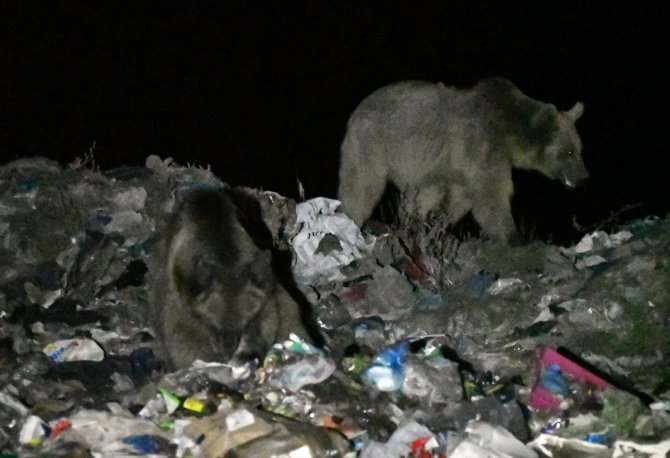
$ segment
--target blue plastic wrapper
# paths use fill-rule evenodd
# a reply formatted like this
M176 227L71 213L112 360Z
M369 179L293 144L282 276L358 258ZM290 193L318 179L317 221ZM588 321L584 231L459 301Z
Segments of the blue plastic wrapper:
M561 372L559 364L552 364L550 371L545 371L542 373L541 380L542 385L548 390L555 394L566 396L569 394L569 381Z
M383 333L386 325L381 317L374 315L376 316L370 316L357 318L351 321L350 326L355 331L359 331L363 332L373 330L379 331Z
M39 181L35 178L29 178L21 181L15 185L14 193L19 194L25 194L29 193L38 187Z
M404 379L404 374L403 363L409 347L409 342L402 342L380 352L375 358L372 365L363 372L362 377L365 382L381 391L395 391L401 389Z
M132 351L130 355L133 372L139 376L147 376L151 375L153 369L157 368L158 364L157 360L156 360L152 349L148 347L141 347Z
M159 451L159 446L156 440L156 438L150 435L134 435L123 438L123 443L131 445L135 448L135 450L141 453L155 453Z
M598 444L609 445L609 438L606 431L601 432L596 432L587 434L583 439L587 442Z
M485 296L488 288L496 281L497 275L484 271L482 271L470 279L467 285L467 290L471 296L480 298Z
M597 274L603 272L609 268L612 264L610 262L606 261L598 264L592 265L588 267L590 271L591 271Z
M109 224L112 220L111 216L105 213L99 212L90 219L88 223L89 229L97 231L102 230L103 227Z
M428 291L422 290L420 296L415 305L416 309L423 311L432 311L437 310L445 306L447 302L446 293L435 293Z

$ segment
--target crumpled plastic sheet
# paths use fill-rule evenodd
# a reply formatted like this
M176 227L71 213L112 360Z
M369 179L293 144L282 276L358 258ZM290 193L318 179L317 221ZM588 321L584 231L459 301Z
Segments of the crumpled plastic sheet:
M411 421L399 427L398 427L385 444L373 441L369 442L360 454L360 458L379 458L395 456L407 456L412 452L411 443L416 440L428 436L433 436L432 431L425 426L415 421Z
M465 429L466 438L460 442L456 446L448 455L451 458L467 458L476 457L499 458L538 458L538 454L533 450L521 442L502 426L476 420L470 420Z
M295 257L293 270L296 277L304 284L310 284L320 280L331 281L344 280L345 276L339 271L340 267L347 265L353 261L360 258L371 249L373 244L368 244L356 224L346 214L335 212L342 202L332 199L318 197L296 205L297 219L293 232L297 234L291 239L291 244ZM320 243L326 234L333 234L339 240L340 248L326 253L317 252Z
M344 456L349 447L348 442L340 435L329 429L300 422L296 422L277 416L273 416L261 411L244 407L223 408L213 415L194 420L184 427L184 432L195 441L183 447L196 455L200 452L205 456L229 456L251 457L272 456L294 458L311 458L321 456ZM273 455L267 455L271 450Z
M523 284L522 280L515 278L501 278L496 280L489 287L486 292L491 295L497 295L506 292L511 291L522 286Z
M463 434L450 434L446 440L446 455L450 458L472 458L476 457L495 458L539 458L538 453L520 441L502 426L478 420L470 420L467 425ZM412 444L419 439L436 437L434 433L427 427L415 421L410 421L398 427L386 443L372 441L367 444L360 454L360 458L380 458L413 456ZM444 444L436 450L441 451L445 449Z
M546 434L541 434L528 444L533 448L542 452L544 456L551 457L555 456L553 450L562 450L561 456L567 456L566 452L577 456L581 456L593 458L605 458L611 456L610 451L607 446L600 444L587 442L580 439L572 438L566 438L554 435Z
M612 458L625 458L630 457L632 452L642 453L646 454L649 458L666 458L670 452L670 438L654 444L643 444L631 441L619 440L614 443L613 446Z
M561 252L567 256L572 256L589 252L595 250L612 248L620 245L624 242L630 239L634 235L629 231L625 230L609 235L604 231L594 231L593 233L585 235L576 245L568 248L561 248Z
M53 362L81 361L102 361L104 358L104 351L94 340L88 339L65 339L50 343L42 350Z
M83 409L70 416L71 428L62 433L62 440L70 436L99 451L118 451L122 447L119 443L123 438L131 435L148 434L161 437L170 438L170 436L151 421L136 417L120 406L110 405L112 412L97 410Z
M547 434L540 434L533 441L529 443L530 446L540 451L547 457L555 457L555 451L561 450L560 456L570 456L568 454L593 458L627 458L644 456L646 458L666 458L670 452L670 439L663 440L659 442L646 444L628 440L616 440L612 446L611 449L604 445L585 441L575 438L568 438Z

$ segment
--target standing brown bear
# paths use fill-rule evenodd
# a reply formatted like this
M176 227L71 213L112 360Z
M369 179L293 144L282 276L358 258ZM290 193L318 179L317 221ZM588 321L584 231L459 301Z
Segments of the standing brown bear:
M420 81L402 82L381 88L363 100L350 117L341 149L340 182L338 194L344 210L359 226L369 218L389 181L398 187L405 199L403 204L409 211L422 217L438 206L447 213L449 222L455 224L470 211L486 235L505 243L518 236L509 203L513 193L512 168L535 170L572 188L589 176L581 157L582 144L574 124L583 113L583 104L579 101L569 111L560 111L553 105L535 100L525 95L511 82L502 78L484 79L468 91Z

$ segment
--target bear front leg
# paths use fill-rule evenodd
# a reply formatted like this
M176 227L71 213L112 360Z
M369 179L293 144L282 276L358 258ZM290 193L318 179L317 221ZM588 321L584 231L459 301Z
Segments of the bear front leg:
M386 184L386 179L385 175L376 175L373 173L367 174L352 171L348 173L340 176L340 184L338 192L338 198L342 203L342 210L360 227L366 222L371 215L376 205L382 197Z
M506 198L493 202L489 201L483 202L473 206L472 213L474 218L486 235L504 244L517 243L521 240L512 215L510 201Z

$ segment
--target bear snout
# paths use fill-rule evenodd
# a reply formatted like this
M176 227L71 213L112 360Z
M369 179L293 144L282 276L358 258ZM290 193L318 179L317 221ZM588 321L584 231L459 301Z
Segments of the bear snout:
M571 168L564 168L561 173L560 178L565 187L572 189L583 184L587 180L589 175L587 170L584 168L569 167Z

